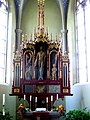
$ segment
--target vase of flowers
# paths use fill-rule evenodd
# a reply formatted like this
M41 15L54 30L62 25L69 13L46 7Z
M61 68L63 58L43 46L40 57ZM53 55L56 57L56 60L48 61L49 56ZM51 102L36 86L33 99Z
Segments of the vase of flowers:
M21 118L23 118L23 113L27 112L26 111L25 107L21 104L18 106L18 113Z
M60 112L60 115L65 115L65 110L62 104L61 104L53 110L56 110L54 111Z

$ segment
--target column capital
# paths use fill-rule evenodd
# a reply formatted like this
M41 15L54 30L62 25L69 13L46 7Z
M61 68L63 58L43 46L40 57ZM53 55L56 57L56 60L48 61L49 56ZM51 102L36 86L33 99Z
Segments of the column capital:
M63 30L62 28L61 33L68 33L68 30L64 29Z
M22 33L22 30L20 29L15 29L15 32L18 33Z

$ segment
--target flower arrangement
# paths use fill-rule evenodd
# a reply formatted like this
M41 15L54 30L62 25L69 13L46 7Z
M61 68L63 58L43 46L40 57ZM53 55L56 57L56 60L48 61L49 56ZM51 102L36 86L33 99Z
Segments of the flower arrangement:
M56 107L55 111L60 112L60 115L65 115L65 110L62 104L61 104L57 107Z
M18 112L25 112L26 111L25 108L21 103L18 107Z
M21 119L23 119L23 113L27 112L26 111L25 107L21 104L19 105L17 111L18 109L18 117Z
M63 105L59 105L56 109L56 111L64 111L64 109Z

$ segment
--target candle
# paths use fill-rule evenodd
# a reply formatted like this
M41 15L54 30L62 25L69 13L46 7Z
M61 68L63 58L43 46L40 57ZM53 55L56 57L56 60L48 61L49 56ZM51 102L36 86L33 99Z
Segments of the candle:
M26 95L24 95L24 100L26 100Z
M22 34L22 43L24 40L24 34Z
M31 97L32 97L30 94L30 100L31 102Z
M46 103L48 103L48 97L46 97Z
M56 98L58 99L58 93Z
M37 102L37 97L35 97L35 102Z
M5 104L5 94L3 94L3 107Z
M53 101L53 96L51 96L51 101Z

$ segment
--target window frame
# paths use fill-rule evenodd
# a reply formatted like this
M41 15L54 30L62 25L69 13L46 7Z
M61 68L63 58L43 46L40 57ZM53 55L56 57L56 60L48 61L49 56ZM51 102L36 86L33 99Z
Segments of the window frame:
M4 0L1 0L0 2L0 6L1 20L2 23L0 23L0 26L2 26L2 28L1 31L3 32L1 32L2 34L0 38L0 43L2 40L2 46L1 47L2 49L0 50L0 53L2 56L2 60L1 58L2 62L0 66L0 72L1 70L0 75L0 84L2 84L6 83L6 71L7 61L6 63L7 59L7 50L8 36L8 2ZM6 21L3 20L7 19L6 20ZM3 31L2 29L5 29ZM1 51L2 50L3 49L3 51ZM4 64L3 62L4 60ZM4 17L6 18L3 18Z
M83 1L77 2L76 6L75 15L75 23L76 37L76 59L77 63L76 70L77 75L76 79L77 77L76 83L80 83L89 82L89 78L88 77L89 73L88 68L89 68L88 63L88 56L87 52L88 54L87 43L87 39L86 34L87 30L86 23L87 22L86 19L87 21L86 16L86 10L88 5L89 8L87 9L90 9L90 0L84 1L86 0L81 0ZM84 29L83 35L81 36L82 38L78 39L78 38L81 34L79 36L79 31L78 31L81 25L82 27L83 25L83 31ZM78 17L81 13L82 11L83 13L83 17L82 21L79 22L79 26L78 24L78 20L77 22L78 18ZM84 40L84 50L83 47L80 51L80 45L82 48L83 43L82 45L82 39ZM81 52L83 51L84 56L79 54L81 53L79 52ZM85 62L85 66L84 64L79 63L83 61L84 61ZM80 74L80 71L84 71L82 72ZM84 78L85 76L85 80L83 80ZM81 55L82 59L80 57ZM82 23L83 20L83 24ZM79 65L81 64L81 66Z

